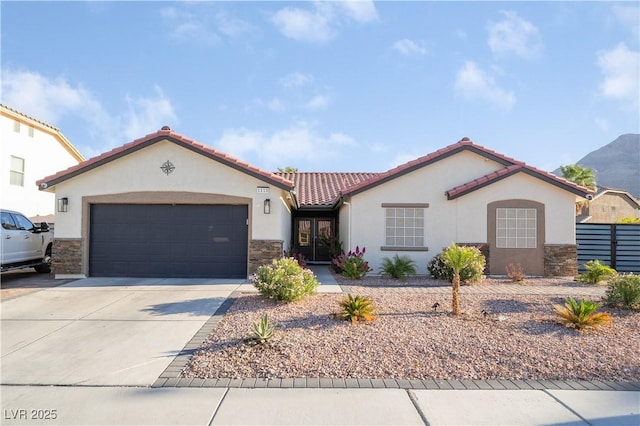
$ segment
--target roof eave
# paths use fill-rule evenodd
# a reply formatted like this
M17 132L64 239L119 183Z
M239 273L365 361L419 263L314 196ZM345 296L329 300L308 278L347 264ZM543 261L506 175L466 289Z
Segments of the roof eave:
M167 140L220 163L284 190L290 191L295 187L294 183L284 179L280 180L271 178L250 167L245 168L240 165L221 156L216 155L191 144L177 137L171 135L170 131L161 131L151 135L147 139L136 142L132 142L132 146L93 162L83 167L78 168L55 178L46 177L36 182L41 190L51 188L60 183L111 162L152 145L163 140Z
M500 156L482 148L474 144L464 143L459 143L460 145L448 151L427 160L415 164L392 174L389 174L377 180L373 178L371 183L365 184L349 192L348 187L342 194L352 196L365 191L399 177L436 162L457 154L463 151L470 151L483 157L496 162L504 166L507 166L520 163Z
M554 186L558 187L585 199L589 199L589 196L593 194L593 191L582 187L575 187L571 185L565 184L543 174L536 172L525 167L521 167L476 185L471 188L451 194L452 190L444 192L448 200L452 200L463 196L497 182L511 176L521 172L544 181Z

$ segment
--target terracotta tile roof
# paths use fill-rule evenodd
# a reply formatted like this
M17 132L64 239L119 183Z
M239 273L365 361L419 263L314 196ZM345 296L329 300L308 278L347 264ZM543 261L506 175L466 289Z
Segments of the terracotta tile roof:
M465 137L456 143L382 173L368 180L344 189L341 195L354 195L395 178L458 153L467 150L506 166L497 171L445 192L450 200L518 172L524 172L567 190L583 197L593 192L550 173L527 165L523 162L512 158L474 143L470 139Z
M458 142L414 160L379 174L375 177L369 180L345 189L342 193L344 195L353 195L420 168L453 155L464 150L469 150L506 166L511 164L520 163L516 160L505 156L496 152L475 144L465 137Z
M445 192L446 197L450 200L460 197L483 187L517 173L521 172L540 179L554 185L562 188L577 195L584 197L593 193L593 191L550 173L522 163L517 163L490 173L459 186Z
M303 172L289 173L281 172L277 175L294 182L300 207L332 207L338 202L341 191L346 188L366 181L377 176L377 173L351 172L333 172L329 173L311 172Z
M293 189L294 183L281 176L261 169L215 149L204 145L175 132L165 126L161 130L138 139L85 161L60 172L37 181L37 185L44 189L43 184L49 187L102 165L163 140L170 141L200 154L276 186L288 190Z

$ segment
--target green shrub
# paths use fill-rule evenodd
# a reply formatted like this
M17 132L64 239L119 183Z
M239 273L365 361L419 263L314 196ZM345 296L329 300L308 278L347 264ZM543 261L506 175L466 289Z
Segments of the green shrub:
M598 303L591 301L586 301L582 298L579 302L572 298L567 298L564 306L555 305L554 308L561 321L568 327L573 327L580 330L586 328L591 328L596 329L601 325L611 325L611 318L609 314L605 312L595 312L601 307Z
M616 275L618 273L614 269L609 266L603 264L598 260L591 260L584 265L586 270L586 272L578 276L577 281L584 283L595 284L608 280Z
M359 321L373 321L375 318L374 311L375 313L375 307L370 299L362 296L356 295L355 297L349 294L340 302L341 312L338 314L340 318L348 320L353 324L355 324Z
M477 282L482 280L485 266L485 258L477 247L468 246L467 248L473 251L473 260L470 265L464 268L460 272L460 278L461 282ZM427 269L434 278L452 282L453 278L453 270L446 263L443 257L443 253L439 253L429 261Z
M358 246L357 246L355 251L350 251L346 254L343 253L337 258L332 261L336 268L341 272L344 277L352 279L362 279L368 272L372 270L369 266L367 261L364 260L364 255L366 251L365 246L361 251Z
M274 335L275 327L270 324L267 314L264 314L261 318L259 322L252 322L252 334L249 339L260 343L266 343Z
M625 309L640 309L640 275L628 274L622 274L611 279L608 283L608 287L605 296L605 301L607 305L614 307L619 307Z
M386 258L388 257L383 258L382 263L381 271L383 275L390 276L395 279L404 279L408 275L414 275L416 272L415 262L407 256L399 256L397 253L392 259Z
M288 301L289 302L298 300L308 295L314 294L319 283L311 270L302 268L295 258L285 257L287 258L276 259L269 265L260 266L250 279L261 294L276 300Z

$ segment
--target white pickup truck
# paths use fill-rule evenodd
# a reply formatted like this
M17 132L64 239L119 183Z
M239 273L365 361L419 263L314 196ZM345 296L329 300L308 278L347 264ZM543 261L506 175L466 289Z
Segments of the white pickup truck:
M51 260L53 233L45 222L35 225L21 213L4 209L0 210L1 220L0 234L1 242L1 271L23 268L32 268L41 273L51 273Z

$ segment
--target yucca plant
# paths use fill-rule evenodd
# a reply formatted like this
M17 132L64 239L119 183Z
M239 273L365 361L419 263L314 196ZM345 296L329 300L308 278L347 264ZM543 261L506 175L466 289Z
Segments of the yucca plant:
M600 260L591 260L584 265L586 270L586 272L580 275L577 280L584 283L595 284L608 280L613 277L617 274L616 270L607 265L602 264Z
M596 329L601 325L611 325L611 315L605 312L595 312L601 307L598 303L581 299L579 302L572 298L567 298L564 306L554 305L555 312L560 317L560 321L568 327L573 327L579 330L590 328Z
M408 275L412 275L416 273L416 269L415 262L407 256L399 256L397 253L391 260L387 257L383 258L380 270L383 275L390 276L395 279L404 279Z
M338 314L340 318L351 321L352 324L356 324L359 321L363 321L367 322L375 320L375 307L370 299L359 295L353 296L350 294L339 303L342 311Z
M267 314L264 314L258 322L254 321L252 324L252 333L251 339L260 343L266 343L269 339L273 337L275 331L275 327L270 324Z

